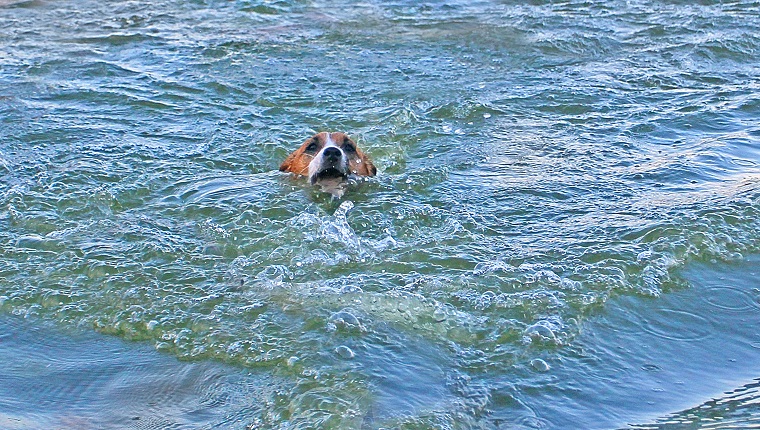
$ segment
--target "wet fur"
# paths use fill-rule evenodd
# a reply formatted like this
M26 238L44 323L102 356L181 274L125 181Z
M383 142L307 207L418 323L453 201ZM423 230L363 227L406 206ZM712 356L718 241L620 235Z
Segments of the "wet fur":
M375 176L377 171L371 160L362 150L358 148L355 142L344 133L340 132L320 132L308 139L295 151L288 156L279 167L280 171L293 173L297 175L306 176L312 184L321 186L323 190L331 193L337 197L342 196L344 187L351 177L362 176ZM328 148L337 148L340 152L340 157L334 149Z

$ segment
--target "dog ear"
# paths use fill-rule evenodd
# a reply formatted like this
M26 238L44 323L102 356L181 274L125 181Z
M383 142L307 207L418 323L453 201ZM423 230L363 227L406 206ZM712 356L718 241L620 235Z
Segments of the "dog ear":
M293 163L296 159L297 155L297 152L292 152L280 165L280 172L289 172L298 173L293 170Z
M365 163L367 167L368 172L368 176L375 176L377 172L377 170L372 161L368 158L365 158Z
M279 171L284 172L290 171L294 157L294 154L290 154L282 163L279 168Z

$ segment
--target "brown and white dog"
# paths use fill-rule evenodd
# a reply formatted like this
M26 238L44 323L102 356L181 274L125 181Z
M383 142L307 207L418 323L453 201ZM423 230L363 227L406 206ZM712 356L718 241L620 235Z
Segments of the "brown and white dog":
M322 132L316 134L307 140L294 152L287 157L279 167L280 171L294 173L298 175L306 176L312 185L319 185L323 191L331 193L335 197L341 198L348 182L358 176L376 176L376 169L369 157L358 148L355 142L342 132Z

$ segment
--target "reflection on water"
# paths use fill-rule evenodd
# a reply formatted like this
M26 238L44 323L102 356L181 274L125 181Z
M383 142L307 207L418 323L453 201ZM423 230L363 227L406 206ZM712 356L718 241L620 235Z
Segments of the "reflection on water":
M158 355L149 348L127 344L97 335L77 331L62 332L46 326L33 325L13 317L3 316L0 320L0 358L4 370L0 378L0 426L4 429L73 428L79 429L126 428L154 429L177 428L207 428L220 425L232 428L243 428L260 414L263 402L281 382L269 377L263 377L211 363L179 363L172 358Z
M705 315L666 305L669 299L691 287L681 271L690 264L738 262L760 251L759 101L760 30L753 3L653 4L552 2L515 5L493 2L237 2L163 0L144 4L82 1L0 3L0 104L0 311L31 320L92 329L124 339L144 342L169 355L200 363L220 362L283 382L265 396L249 423L272 428L495 427L520 422L527 428L560 421L562 416L510 412L539 409L525 393L567 371L560 361L577 347L589 321L604 314L629 316L632 324L619 324L624 343L640 331L663 341L703 346L712 341L714 322ZM340 202L276 171L278 164L304 137L325 129L349 131L376 161L381 174L350 189ZM687 301L720 312L754 308L755 297L737 286ZM659 302L658 313L642 318L638 304Z
M660 420L655 424L630 426L634 429L647 430L675 428L710 429L748 428L757 428L760 424L760 412L757 405L760 400L760 381L755 381L735 390L718 399L714 399L696 407L672 415Z
M498 396L514 399L494 412L494 417L509 421L537 419L549 428L577 428L600 429L619 428L651 422L666 423L674 411L688 411L683 414L673 414L673 419L682 419L700 409L689 410L697 405L726 401L735 397L729 392L757 378L757 343L760 338L756 329L760 321L760 278L758 272L760 258L754 256L738 264L690 264L682 274L689 284L688 288L671 292L656 299L643 300L625 296L612 299L601 313L589 319L572 344L555 353L541 352L540 356L552 367L548 373L539 373L527 362L515 367L516 373L492 383ZM688 428L709 428L708 417L715 418L712 412L705 411L704 420ZM742 297L742 307L722 306L727 303L735 303L736 297ZM748 390L747 404L758 401ZM732 428L727 414L724 428ZM715 425L724 425L723 421L716 420Z

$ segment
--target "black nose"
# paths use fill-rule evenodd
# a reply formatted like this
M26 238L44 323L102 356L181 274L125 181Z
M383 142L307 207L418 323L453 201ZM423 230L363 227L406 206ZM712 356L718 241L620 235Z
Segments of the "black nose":
M339 159L342 157L342 153L340 149L335 147L329 147L324 150L323 155L325 159L332 160L334 161Z

